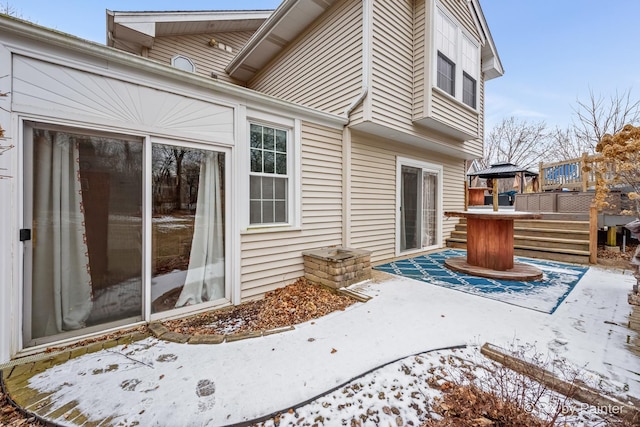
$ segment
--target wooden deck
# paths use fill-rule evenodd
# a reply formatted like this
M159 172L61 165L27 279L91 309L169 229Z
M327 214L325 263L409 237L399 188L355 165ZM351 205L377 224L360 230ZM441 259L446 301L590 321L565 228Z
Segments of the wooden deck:
M640 306L632 305L632 311L629 316L629 321L627 326L629 330L628 339L628 347L634 354L640 358ZM640 372L637 373L640 375Z

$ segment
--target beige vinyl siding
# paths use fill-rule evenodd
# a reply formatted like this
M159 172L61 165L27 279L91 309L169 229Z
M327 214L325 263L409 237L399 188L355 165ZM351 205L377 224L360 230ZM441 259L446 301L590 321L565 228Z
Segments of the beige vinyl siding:
M413 91L413 120L424 117L424 101L425 73L430 71L425 66L425 36L426 26L425 28L426 10L424 0L417 0L414 2L415 6L413 24Z
M479 114L472 111L458 101L437 90L431 90L431 109L430 116L434 119L451 127L476 135L482 135L480 125ZM454 0L440 0L441 4L447 9L462 26L476 41L480 40L477 28L467 3ZM477 85L482 86L482 77L479 75ZM478 105L481 106L483 101L480 96L478 100ZM431 72L431 68L427 68L424 72ZM431 62L436 58L430 58Z
M463 144L464 151L470 154L475 158L480 158L484 156L484 147L483 143L484 133L484 90L485 88L484 83L484 79L482 78L479 83L479 103L482 108L479 111L478 126L478 130L480 137L475 139L465 141Z
M450 145L455 149L464 149L466 145L425 126L414 124L414 113L416 112L414 92L424 85L424 73L429 72L429 67L425 67L420 77L415 77L414 39L415 38L413 0L398 0L393 2L384 0L375 0L372 35L372 76L370 96L371 112L371 122L417 137ZM477 133L478 124L477 115L457 102L451 100L443 105L442 115L447 124L466 130L475 125L473 134ZM424 42L420 41L421 48L423 52Z
M372 263L395 258L397 224L396 205L397 176L397 157L400 156L443 166L443 210L458 210L464 208L464 160L445 156L437 153L355 132L352 137L351 188L351 220L350 235L352 248L372 250ZM443 221L442 241L449 236L457 221L453 219Z
M184 55L193 61L196 66L196 73L210 78L214 73L219 80L239 84L240 82L232 78L226 73L225 68L231 60L246 43L253 33L249 31L242 32L214 33L176 36L156 37L153 48L149 50L149 58L169 65L173 57L177 55ZM213 47L208 44L212 38L221 43L232 48L234 52L230 53L217 47Z
M372 120L385 126L406 131L412 129L413 100L413 1L407 0L388 1L384 0L373 0L372 61L372 88L371 92Z
M470 109L451 97L437 90L432 90L432 117L440 122L474 135L479 134L479 114L470 110ZM480 105L480 99L477 104Z
M360 0L341 1L328 10L325 14L248 83L248 87L276 97L331 113L341 114L360 93L362 88L362 8Z
M292 231L245 234L241 235L241 297L243 301L258 297L269 291L285 285L304 275L302 251L342 244L342 131L304 122L302 126L301 160L302 166L301 182L302 196L302 225L301 230Z

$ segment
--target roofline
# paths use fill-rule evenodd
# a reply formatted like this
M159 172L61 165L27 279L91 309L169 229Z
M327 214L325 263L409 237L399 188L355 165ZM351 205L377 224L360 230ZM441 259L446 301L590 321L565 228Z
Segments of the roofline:
M478 19L479 29L486 39L486 45L490 52L491 57L495 59L495 63L491 67L493 71L485 73L485 80L490 80L504 75L504 69L492 36L481 6L478 0L468 0L470 5Z
M347 117L319 111L314 109L289 102L242 87L229 83L218 81L174 68L170 66L155 62L142 57L65 33L12 17L2 15L0 19L0 31L9 31L19 36L27 38L46 45L54 45L98 58L103 59L151 73L178 81L184 82L262 106L273 107L310 119L316 120L335 127L342 127L348 123Z
M280 5L263 24L252 36L234 58L230 61L225 70L231 76L241 65L248 56L257 48L259 44L275 27L300 0L284 0Z
M150 37L155 37L155 25L160 23L175 22L219 21L236 20L266 20L274 11L269 9L258 10L212 10L190 11L114 11L106 9L107 25L107 42L109 46L113 46L114 42L110 36L113 32L116 24L126 26L129 24L138 24L136 31L141 31L140 24L152 24L154 29L153 33L142 31L142 33Z

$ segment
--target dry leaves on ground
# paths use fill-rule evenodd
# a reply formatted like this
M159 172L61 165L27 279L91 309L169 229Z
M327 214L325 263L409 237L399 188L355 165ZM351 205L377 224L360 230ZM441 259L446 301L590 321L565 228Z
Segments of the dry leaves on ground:
M33 417L27 417L16 408L10 404L8 396L0 392L0 426L7 427L22 427L26 426L35 427L45 426Z
M162 322L166 327L175 332L194 335L203 334L229 334L274 329L293 325L316 319L336 311L345 309L357 301L353 298L340 294L328 288L310 283L305 278L300 278L294 283L267 293L263 299L220 310L208 312L186 318Z
M621 247L619 252L616 252L608 250L602 245L598 246L597 260L598 264L606 266L622 268L629 268L631 258L635 252L638 244L627 244L623 252Z
M421 427L480 427L499 426L522 427L541 427L549 425L516 405L501 399L496 395L482 390L474 385L462 385L446 382L439 387L443 393L442 399L431 406L433 410L443 418L439 419L431 419L423 423Z

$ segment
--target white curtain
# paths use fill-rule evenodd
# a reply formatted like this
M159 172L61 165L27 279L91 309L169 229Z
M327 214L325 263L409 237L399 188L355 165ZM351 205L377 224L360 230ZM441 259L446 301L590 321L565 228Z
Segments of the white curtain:
M436 191L437 175L435 174L423 171L423 210L423 227L422 247L426 247L433 246L436 242L435 234L436 232L435 216L436 206Z
M82 203L82 194L79 167L79 151L77 143L71 140L67 134L50 132L50 137L40 136L34 139L34 182L33 207L34 214L32 301L32 338L45 337L65 331L83 328L92 308L92 289Z
M189 263L185 284L175 307L197 304L225 297L224 272L224 259L221 186L220 171L217 153L206 152L201 161L195 223Z

